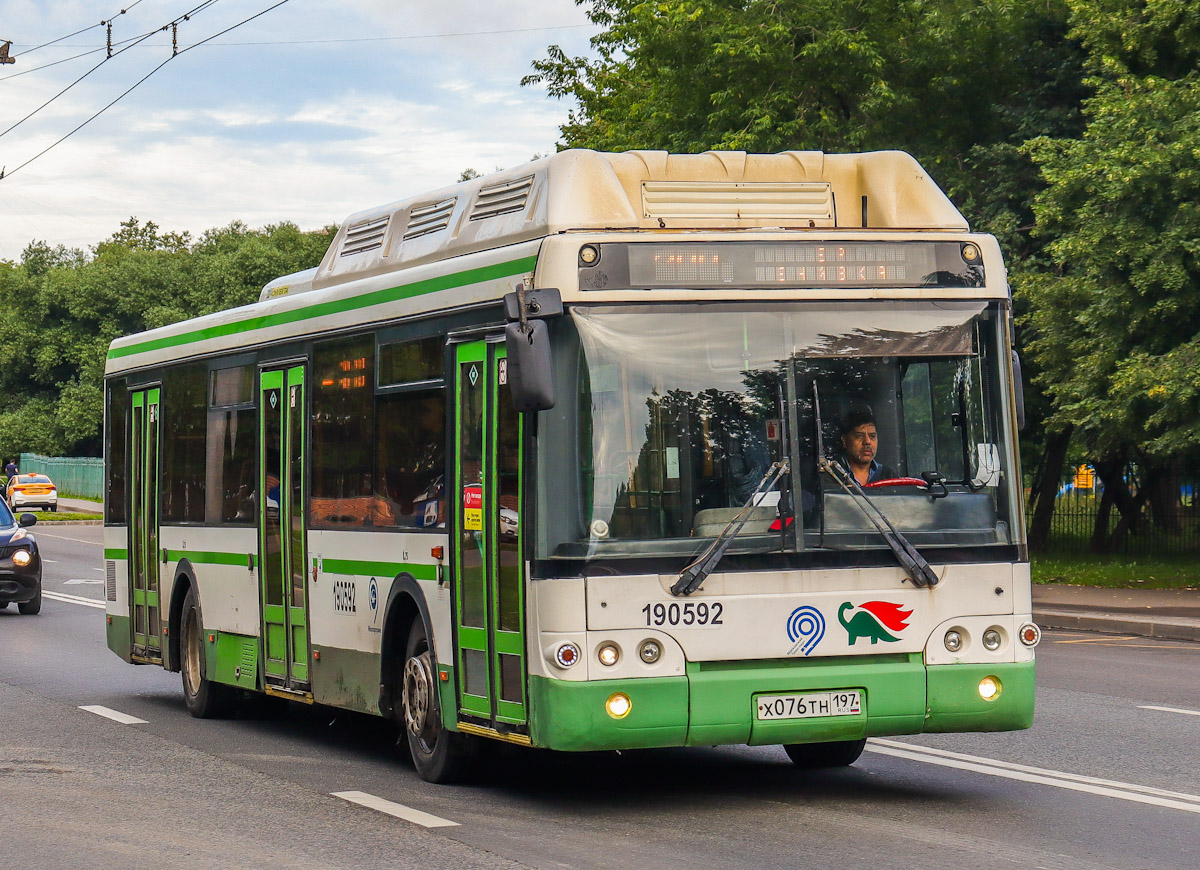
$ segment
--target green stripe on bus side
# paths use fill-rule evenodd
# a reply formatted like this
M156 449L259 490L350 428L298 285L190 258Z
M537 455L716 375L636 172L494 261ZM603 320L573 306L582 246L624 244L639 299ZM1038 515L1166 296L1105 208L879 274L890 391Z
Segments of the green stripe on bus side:
M121 560L128 560L128 549L109 548L104 549L104 559Z
M180 561L184 559L200 564L231 565L247 568L248 553L234 553L184 550L167 550L168 561Z
M227 323L117 348L109 349L108 360L266 328L274 327L414 297L434 292L529 272L536 266L536 255L507 262L415 282L406 285L375 291L344 299L333 300L290 311L260 315L231 323Z
M415 580L436 580L436 565L393 562L382 562L350 560L323 558L323 572L349 575L394 577L402 573L410 574Z

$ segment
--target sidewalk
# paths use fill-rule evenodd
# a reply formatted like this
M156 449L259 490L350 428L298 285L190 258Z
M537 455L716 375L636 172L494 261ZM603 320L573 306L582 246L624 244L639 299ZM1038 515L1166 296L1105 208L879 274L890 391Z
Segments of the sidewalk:
M80 499L59 497L57 504L58 510L62 512L79 513L94 513L98 515L102 513L103 507L103 502Z
M1200 641L1200 590L1116 589L1049 584L1033 586L1033 613L1035 622L1042 628L1075 629L1194 641Z

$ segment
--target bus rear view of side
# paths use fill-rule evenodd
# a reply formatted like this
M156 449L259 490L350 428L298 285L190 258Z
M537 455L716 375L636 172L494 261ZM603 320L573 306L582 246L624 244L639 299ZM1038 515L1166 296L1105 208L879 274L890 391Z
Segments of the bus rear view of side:
M901 154L569 152L350 216L318 268L270 282L258 303L115 341L108 356L106 404L108 645L127 660L181 671L185 698L194 715L220 716L253 692L387 716L403 728L419 774L447 782L468 770L480 740L568 750L779 743L801 767L852 764L869 736L1028 728L1033 718L1035 644L1018 459L1009 288L996 240L974 232L912 157Z

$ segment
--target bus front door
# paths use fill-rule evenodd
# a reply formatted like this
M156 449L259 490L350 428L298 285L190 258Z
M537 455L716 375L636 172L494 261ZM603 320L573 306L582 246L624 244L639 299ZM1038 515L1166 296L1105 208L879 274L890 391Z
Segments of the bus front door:
M259 545L259 569L262 616L263 675L266 689L290 696L309 693L309 646L306 577L306 540L304 487L305 415L305 370L302 365L260 371L260 402Z
M527 724L523 573L520 551L520 417L514 408L506 382L505 345L478 341L457 345L455 389L457 413L455 479L450 498L455 506L452 562L455 591L456 666L459 719L468 728L482 719L489 730L522 734Z
M128 455L130 464L131 521L129 525L129 568L131 587L132 656L135 661L161 663L160 589L158 523L159 441L159 417L160 391L158 387L131 392L130 441Z

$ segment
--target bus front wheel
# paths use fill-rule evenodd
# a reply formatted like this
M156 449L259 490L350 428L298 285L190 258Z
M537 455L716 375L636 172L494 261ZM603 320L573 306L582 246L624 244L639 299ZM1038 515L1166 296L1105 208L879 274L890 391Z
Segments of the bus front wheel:
M218 718L229 714L233 706L233 690L228 686L206 679L206 661L203 643L203 630L197 597L194 589L190 587L183 603L181 618L181 674L186 706L193 717L201 718Z
M403 726L411 756L417 772L424 780L435 783L447 783L462 779L469 756L469 743L465 735L446 730L442 724L432 656L423 622L419 616L414 621L409 633L402 677Z
M805 744L787 744L783 747L788 756L796 766L805 769L813 769L849 766L859 758L865 746L865 739L855 740Z

